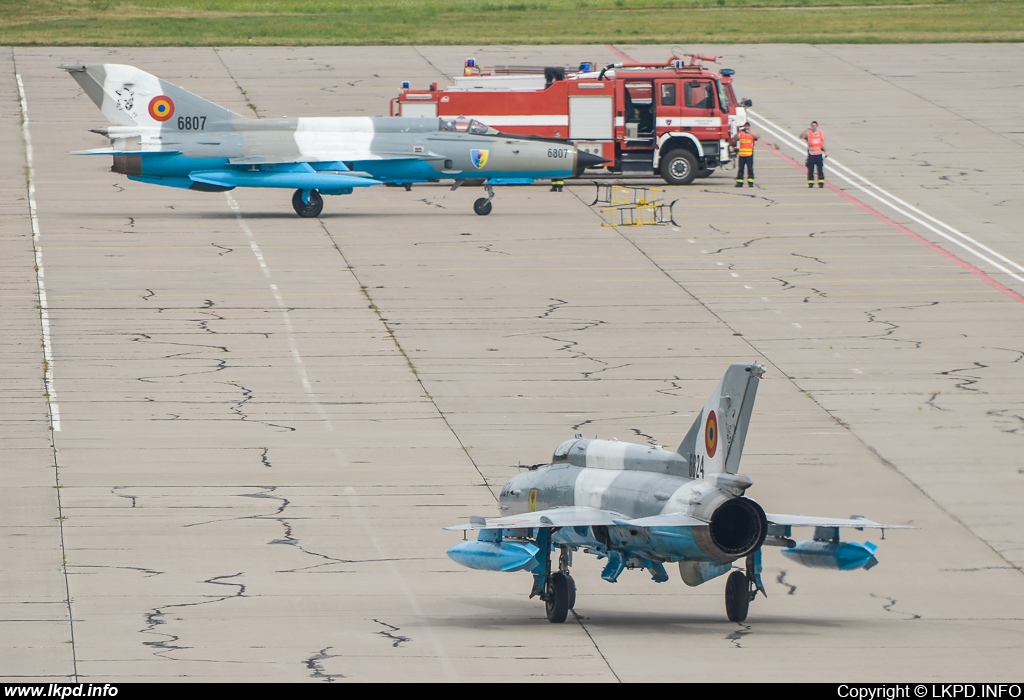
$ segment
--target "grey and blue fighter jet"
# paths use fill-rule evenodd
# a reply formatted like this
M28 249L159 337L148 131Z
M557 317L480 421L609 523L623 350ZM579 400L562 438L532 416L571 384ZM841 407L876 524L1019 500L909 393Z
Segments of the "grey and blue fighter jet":
M137 68L118 64L63 65L112 124L92 130L109 138L111 147L76 153L113 156L113 171L136 181L194 190L220 192L239 187L264 187L294 189L292 204L299 217L318 217L323 209L322 195L351 194L355 188L384 184L410 187L415 183L455 180L453 189L464 183L481 183L489 195L475 201L474 210L479 216L491 213L494 184L528 184L537 179L564 179L606 160L580 150L570 141L506 136L473 119L373 117L331 117L252 119L241 116Z
M573 552L581 549L606 561L601 577L614 583L625 569L646 569L656 583L668 581L665 563L677 563L683 582L694 587L729 572L725 590L727 617L732 621L745 621L750 603L764 589L761 578L762 546L781 547L784 555L803 565L841 570L870 569L876 564L874 543L840 542L839 528L903 528L907 526L881 524L858 516L839 518L770 514L744 494L753 482L738 470L759 381L766 369L758 364L732 364L675 452L658 447L577 436L557 446L550 464L531 468L512 478L501 491L499 518L472 517L470 523L446 528L450 530L479 530L478 540L463 542L447 551L450 558L468 568L497 571L528 571L534 575L531 593L545 602L548 620L559 624L575 605L576 587L570 573ZM792 527L815 527L813 540L793 541ZM745 567L733 570L732 563L743 559ZM552 566L552 553L558 552L557 565Z

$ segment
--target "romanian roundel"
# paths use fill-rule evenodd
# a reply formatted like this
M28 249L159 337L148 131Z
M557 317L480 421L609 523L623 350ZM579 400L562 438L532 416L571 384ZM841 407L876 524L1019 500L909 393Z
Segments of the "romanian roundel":
M705 426L705 443L706 453L709 458L713 458L717 450L718 436L718 427L716 414L713 410L709 412Z
M173 101L168 96L160 95L155 97L150 101L148 109L150 115L155 121L164 122L168 120L173 116L175 109Z

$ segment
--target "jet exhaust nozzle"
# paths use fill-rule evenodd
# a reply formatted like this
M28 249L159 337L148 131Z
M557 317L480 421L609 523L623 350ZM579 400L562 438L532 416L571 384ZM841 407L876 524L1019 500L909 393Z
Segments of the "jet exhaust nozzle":
M709 534L714 545L722 552L731 557L741 557L759 549L764 542L767 534L767 518L762 508L756 502L746 498L732 498L722 503L712 514L709 524Z
M840 570L870 569L878 563L874 555L878 547L869 541L864 543L810 540L796 542L794 547L781 549L782 555L806 567Z
M539 548L532 543L506 541L498 542L477 540L464 542L449 549L446 554L455 562L470 569L508 572L532 569L536 565Z

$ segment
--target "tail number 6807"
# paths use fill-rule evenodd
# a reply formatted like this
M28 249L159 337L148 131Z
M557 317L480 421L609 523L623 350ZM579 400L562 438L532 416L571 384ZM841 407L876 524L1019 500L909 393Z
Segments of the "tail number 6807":
M177 119L177 125L179 130L202 130L205 128L206 116L179 116Z
M549 158L566 158L569 154L569 149L561 148L549 148L547 153Z

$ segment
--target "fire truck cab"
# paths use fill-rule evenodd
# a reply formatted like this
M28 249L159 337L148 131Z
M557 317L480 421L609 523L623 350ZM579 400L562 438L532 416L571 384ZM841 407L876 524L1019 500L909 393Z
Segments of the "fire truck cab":
M662 64L611 64L599 70L590 62L581 63L577 71L559 67L477 67L473 59L467 60L463 76L454 78L452 87L414 90L406 82L391 103L391 116L464 116L478 119L504 133L569 139L583 150L605 157L608 163L595 169L622 175L646 176L659 175L670 184L688 184L730 161L737 128L746 122L745 108L751 106L750 100L736 101L730 68L715 73L698 62L718 60L714 57L683 54L691 58L689 64L675 55Z

